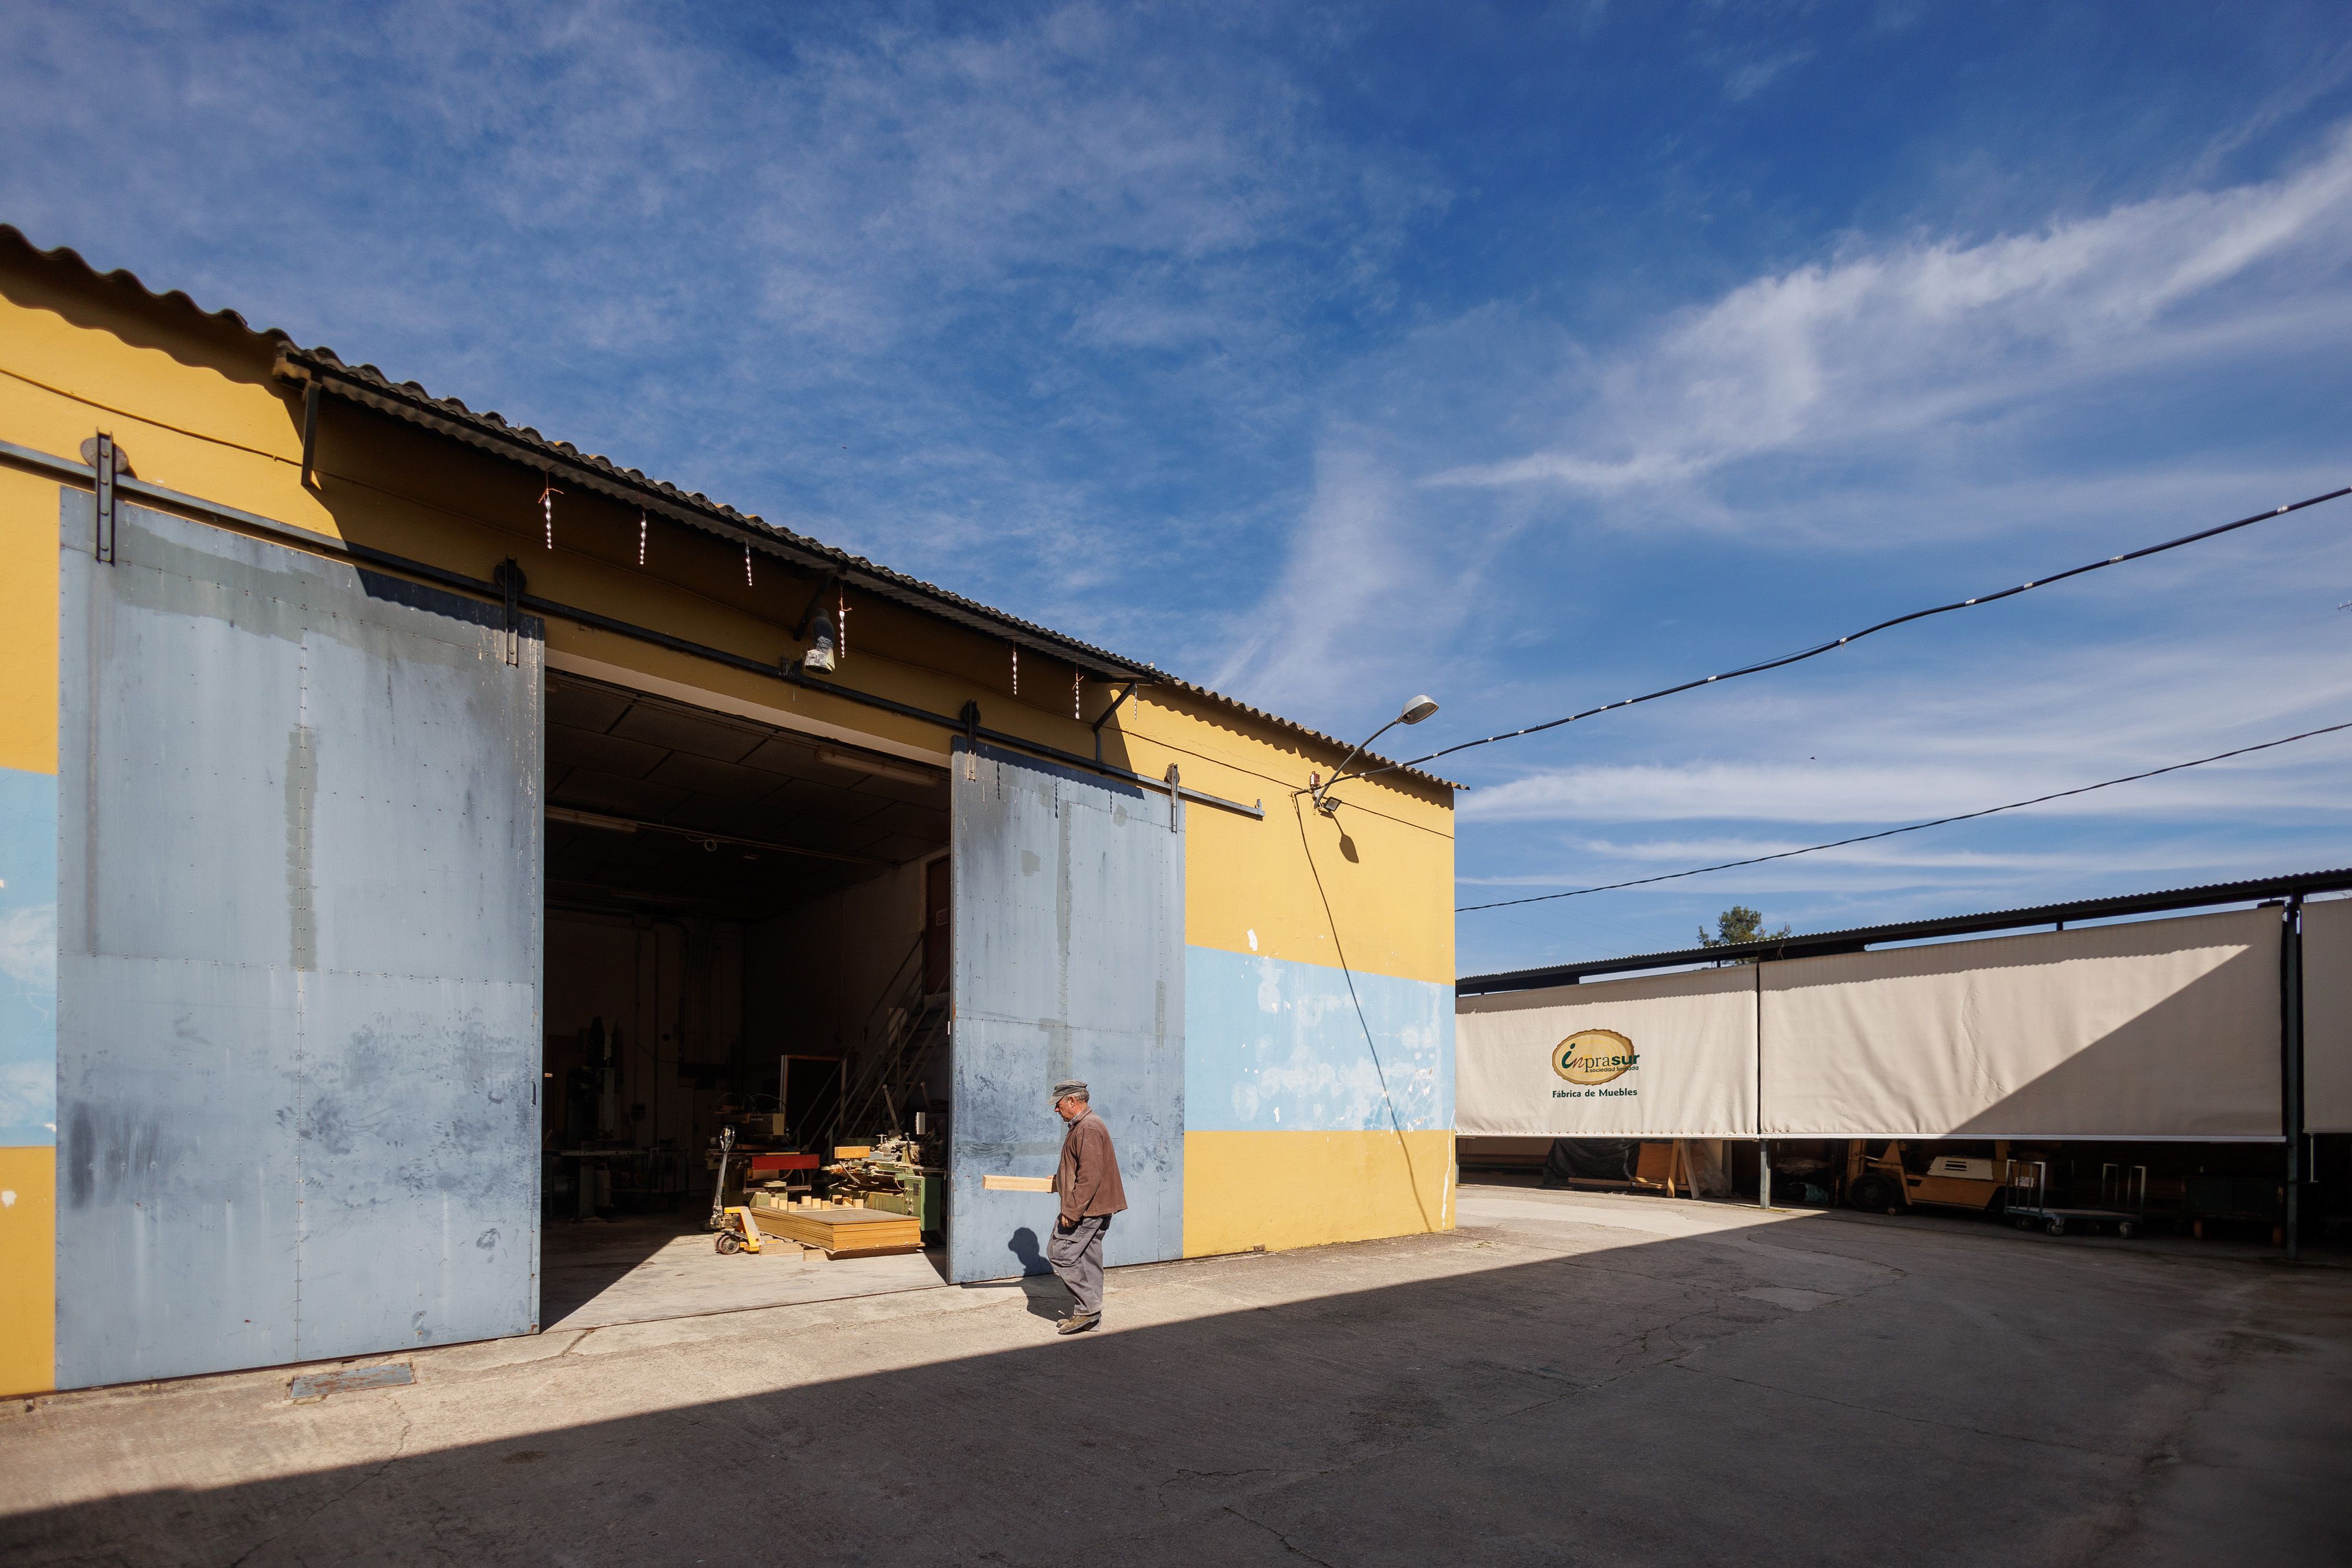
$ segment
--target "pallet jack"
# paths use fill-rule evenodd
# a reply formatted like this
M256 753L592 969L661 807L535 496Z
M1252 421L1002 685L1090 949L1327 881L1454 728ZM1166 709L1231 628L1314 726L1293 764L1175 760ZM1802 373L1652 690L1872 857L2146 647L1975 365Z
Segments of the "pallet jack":
M723 1127L720 1141L721 1156L718 1170L709 1226L715 1233L715 1250L723 1256L745 1252L755 1254L761 1252L763 1238L749 1207L724 1205L727 1163L734 1144L734 1128Z

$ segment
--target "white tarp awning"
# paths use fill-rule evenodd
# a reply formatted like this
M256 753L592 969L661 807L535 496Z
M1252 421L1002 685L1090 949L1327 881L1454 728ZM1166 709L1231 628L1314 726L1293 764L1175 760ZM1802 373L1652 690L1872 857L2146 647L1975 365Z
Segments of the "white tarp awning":
M1456 1130L1472 1136L2275 1139L2280 1136L2280 911L2268 908L1711 969L1458 999ZM2352 899L2305 905L2305 1125L2314 1132L2352 1131Z
M1763 1130L1770 1136L1922 1136L2230 1139L2274 1138L2280 1134L2280 913L2256 910L1765 964L1761 1000Z
M1459 999L1456 1024L1456 1129L1461 1134L1633 1137L1756 1137L1757 983L1755 967L1742 966Z
M2352 899L2307 904L2304 910L2303 957L2305 979L2305 1126L2314 1133L2352 1132Z

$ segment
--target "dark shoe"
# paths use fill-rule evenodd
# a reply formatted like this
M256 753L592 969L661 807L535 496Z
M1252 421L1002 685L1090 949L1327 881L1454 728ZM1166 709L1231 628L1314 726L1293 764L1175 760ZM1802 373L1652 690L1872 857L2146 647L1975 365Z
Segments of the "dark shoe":
M1100 1312L1075 1312L1062 1322L1057 1328L1057 1335L1070 1335L1085 1332L1097 1326L1101 1320Z

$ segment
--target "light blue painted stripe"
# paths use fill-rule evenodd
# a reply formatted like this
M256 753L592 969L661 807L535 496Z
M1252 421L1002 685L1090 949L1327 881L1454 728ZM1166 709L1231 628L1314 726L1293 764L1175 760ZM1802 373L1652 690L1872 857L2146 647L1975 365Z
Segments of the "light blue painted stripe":
M1451 1129L1454 1115L1454 997L1451 985L1357 973L1351 999L1347 975L1336 968L1189 945L1186 950L1186 1130L1191 1131L1419 1131Z
M0 768L0 1146L50 1146L56 1143L58 789L55 776Z

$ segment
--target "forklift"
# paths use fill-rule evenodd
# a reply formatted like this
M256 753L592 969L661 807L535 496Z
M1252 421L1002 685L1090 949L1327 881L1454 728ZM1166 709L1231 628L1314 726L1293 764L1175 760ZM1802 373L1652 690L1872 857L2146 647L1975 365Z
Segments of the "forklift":
M1898 1214L1916 1205L1996 1215L2002 1211L2009 1159L2007 1140L1996 1142L1991 1159L1948 1155L1918 1156L1906 1163L1901 1140L1890 1140L1874 1155L1865 1140L1849 1140L1843 1182L1845 1202L1855 1209Z

